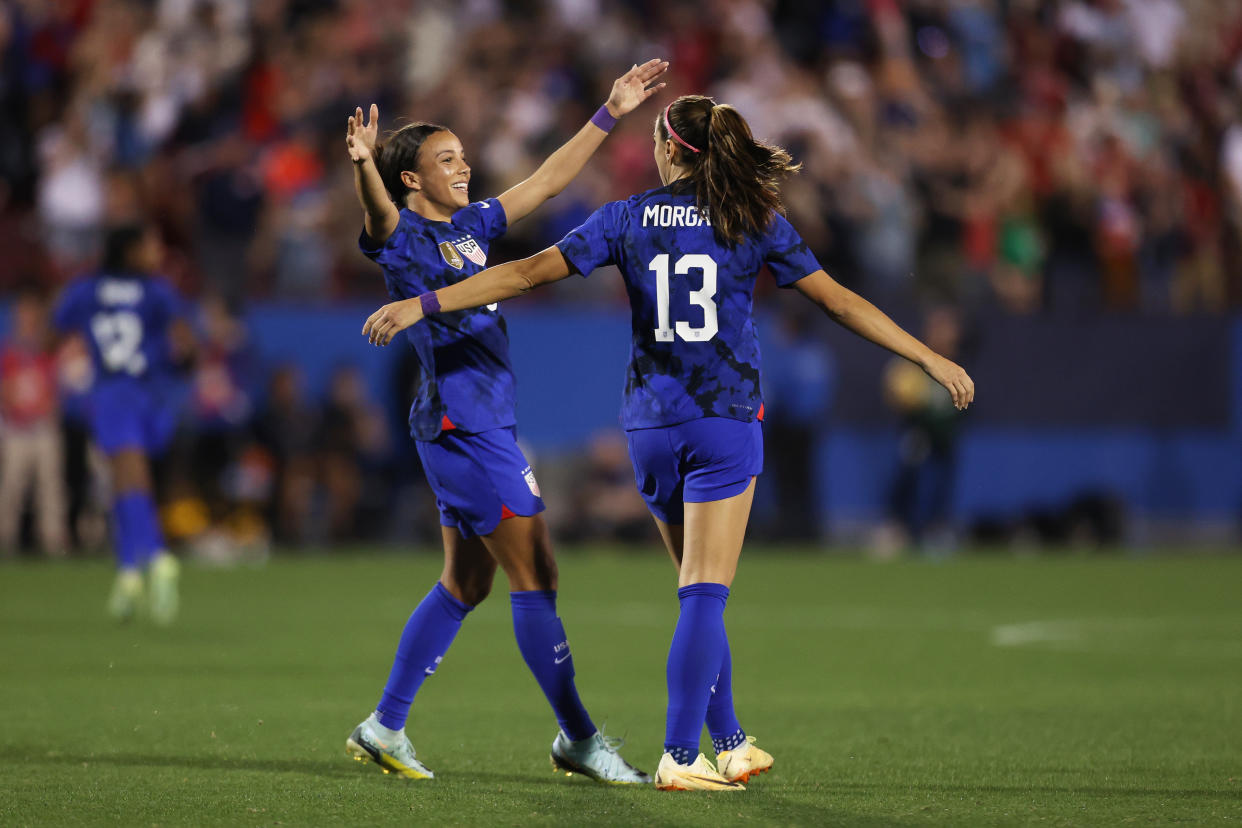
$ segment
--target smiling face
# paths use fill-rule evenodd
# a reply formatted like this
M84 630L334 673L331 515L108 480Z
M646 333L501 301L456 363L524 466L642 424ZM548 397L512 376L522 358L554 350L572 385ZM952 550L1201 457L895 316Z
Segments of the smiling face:
M428 136L419 149L417 171L403 173L403 182L413 190L410 201L410 207L423 216L436 220L447 220L458 210L469 204L468 184L471 176L471 170L465 159L464 149L456 135L443 129Z

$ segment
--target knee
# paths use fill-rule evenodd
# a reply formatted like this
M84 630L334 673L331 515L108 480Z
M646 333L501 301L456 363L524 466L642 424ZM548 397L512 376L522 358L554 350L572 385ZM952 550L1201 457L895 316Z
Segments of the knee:
M440 579L442 585L457 599L471 606L477 606L485 600L491 592L494 576L494 570L486 572L475 572L460 574L445 572Z

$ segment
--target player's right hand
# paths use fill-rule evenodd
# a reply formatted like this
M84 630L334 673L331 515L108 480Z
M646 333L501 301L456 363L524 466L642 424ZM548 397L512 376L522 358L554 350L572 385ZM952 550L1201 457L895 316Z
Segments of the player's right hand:
M348 118L346 139L347 147L351 160L356 164L362 164L373 157L378 134L378 106L373 103L370 107L368 120L364 122L363 111L361 107L357 107L355 113Z
M400 300L382 306L368 317L361 332L367 338L371 345L387 346L399 332L424 319L420 297L410 299Z
M960 410L965 410L974 399L975 387L973 381L965 371L955 363L938 355L933 355L926 365L922 366L924 370L929 376L948 390L952 397L955 407Z

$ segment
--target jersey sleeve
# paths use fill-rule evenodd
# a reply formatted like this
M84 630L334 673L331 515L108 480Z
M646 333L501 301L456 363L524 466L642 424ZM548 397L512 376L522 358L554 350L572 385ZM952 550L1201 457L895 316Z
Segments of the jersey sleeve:
M788 288L801 279L821 269L821 265L794 228L783 216L778 214L773 217L772 223L765 236L766 245L765 260L778 286Z
M191 308L187 300L175 289L171 283L161 278L153 282L158 285L159 311L167 321L185 318L190 315Z
M85 296L82 282L73 282L65 288L53 311L52 318L52 324L60 332L64 333L83 328L85 324L84 300Z
M412 234L405 211L401 211L398 224L388 238L382 242L377 242L368 235L364 227L359 236L359 247L364 255L384 268L396 268L408 263L410 257L408 253Z
M495 198L473 203L454 214L453 223L476 237L491 241L503 235L507 230L507 216L499 200Z
M570 232L556 245L569 264L584 277L589 276L597 268L618 263L617 242L622 232L621 213L624 209L624 202L612 202L601 207L581 225Z

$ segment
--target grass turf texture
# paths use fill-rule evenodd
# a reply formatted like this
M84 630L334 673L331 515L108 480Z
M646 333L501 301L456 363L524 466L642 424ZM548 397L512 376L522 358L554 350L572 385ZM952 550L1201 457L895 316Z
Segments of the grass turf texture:
M102 563L10 565L0 568L0 824L635 824L1054 825L1242 822L1242 558L960 560L882 565L751 548L746 552L728 612L740 719L776 757L776 767L742 794L709 796L604 787L552 773L546 757L556 726L514 645L504 587L470 617L439 672L423 686L409 726L419 754L440 776L435 782L405 782L344 757L343 739L376 701L403 621L439 571L434 555L280 558L263 570L185 571L184 615L173 629L107 624L102 613L111 573ZM676 611L672 567L654 550L647 554L561 554L561 610L573 643L580 688L595 719L629 740L624 755L653 773L662 748L665 659Z

